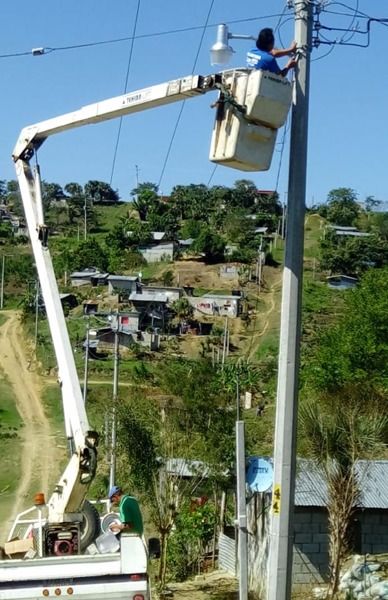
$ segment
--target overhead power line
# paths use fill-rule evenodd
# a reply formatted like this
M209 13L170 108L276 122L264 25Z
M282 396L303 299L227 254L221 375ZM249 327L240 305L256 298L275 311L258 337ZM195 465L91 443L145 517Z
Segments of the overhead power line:
M111 39L88 42L64 46L34 48L27 51L20 51L13 53L0 54L0 58L10 58L26 56L39 56L49 54L55 52L73 50L118 43L122 43L128 41L183 33L191 31L202 30L204 27L209 28L214 28L218 27L218 23L214 24L208 24L183 28L179 28L156 32ZM271 19L272 18L281 17L283 13L279 14L273 14L242 19L227 21L227 24L233 24Z

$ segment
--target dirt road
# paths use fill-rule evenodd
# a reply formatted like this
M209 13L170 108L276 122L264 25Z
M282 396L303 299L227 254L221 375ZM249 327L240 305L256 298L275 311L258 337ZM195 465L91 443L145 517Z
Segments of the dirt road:
M58 471L58 466L55 459L55 445L50 425L41 402L42 383L37 374L29 370L29 361L23 341L23 332L20 322L20 311L7 311L7 320L0 330L0 364L3 371L13 389L16 401L17 409L23 421L24 425L20 435L22 439L21 456L21 475L10 520L14 518L18 512L32 505L31 494L35 491L43 491L47 497L49 482ZM32 484L36 485L36 489L32 490Z

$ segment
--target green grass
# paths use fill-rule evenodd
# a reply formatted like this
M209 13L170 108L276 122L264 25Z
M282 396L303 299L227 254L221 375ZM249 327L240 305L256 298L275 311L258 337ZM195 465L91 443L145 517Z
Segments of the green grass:
M319 255L319 241L322 237L323 231L321 227L322 219L319 215L314 214L310 214L306 216L305 227L304 254L304 259L317 259Z
M244 418L246 429L247 446L249 454L264 456L272 456L273 448L273 434L275 418L275 403L266 405L262 416L256 416L256 409L252 409L244 411Z
M0 395L1 399L0 420L0 454L2 458L0 465L0 523L3 524L11 512L14 499L14 494L19 484L21 475L20 470L20 441L19 432L22 425L22 421L16 408L15 399L10 385L5 377L1 374L0 383Z
M50 423L57 444L64 445L66 444L66 436L64 430L64 426L62 402L60 389L58 385L53 384L45 387L42 394L42 401L45 413Z
M162 274L165 270L172 270L173 263L165 262L154 262L156 263L151 263L138 267L137 271L142 273L142 283L148 283L153 282L161 280Z
M119 224L121 218L125 218L128 217L128 211L132 204L125 202L121 202L113 205L103 206L93 205L97 215L98 221L100 225L98 229L98 233L102 233L106 234L115 227L115 225ZM94 235L94 232L91 234Z

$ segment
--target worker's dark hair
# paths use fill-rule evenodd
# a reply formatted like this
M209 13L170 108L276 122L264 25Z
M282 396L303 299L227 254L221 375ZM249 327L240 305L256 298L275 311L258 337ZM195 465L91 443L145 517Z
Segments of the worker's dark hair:
M259 33L256 43L256 47L260 50L264 51L268 51L272 49L275 41L273 30L269 28L263 28Z

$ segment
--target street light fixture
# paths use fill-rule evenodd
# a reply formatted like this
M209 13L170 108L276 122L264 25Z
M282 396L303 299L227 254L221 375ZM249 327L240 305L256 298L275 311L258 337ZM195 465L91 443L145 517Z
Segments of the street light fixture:
M211 47L210 54L211 65L226 65L231 59L234 52L233 48L228 43L229 39L235 39L256 40L256 36L234 34L230 33L226 24L220 24L217 28L217 36L215 44Z

